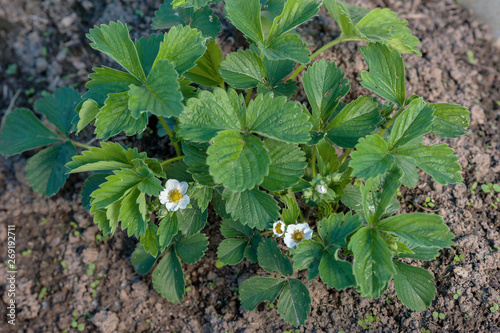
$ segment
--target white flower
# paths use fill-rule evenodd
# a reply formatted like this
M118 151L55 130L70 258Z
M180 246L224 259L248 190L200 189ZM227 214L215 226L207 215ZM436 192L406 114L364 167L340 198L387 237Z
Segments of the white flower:
M328 189L327 190L327 186L322 184L318 184L316 187L316 191L320 194L326 194Z
M166 182L165 189L160 193L159 198L160 202L166 206L167 210L172 211L176 211L179 209L185 209L190 202L189 196L185 194L187 190L188 186L188 182L180 182L175 179L170 179Z
M285 223L281 220L277 220L273 225L273 231L276 236L281 237L285 232L286 227Z
M312 239L313 230L309 228L308 223L302 223L300 224L294 224L288 225L285 235L284 240L285 244L290 248L291 248L302 242L305 239Z

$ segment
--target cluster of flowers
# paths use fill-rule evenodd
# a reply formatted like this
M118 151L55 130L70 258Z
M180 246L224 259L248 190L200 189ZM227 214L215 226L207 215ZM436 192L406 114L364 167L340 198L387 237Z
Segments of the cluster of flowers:
M166 182L165 189L160 193L159 197L160 203L164 205L168 211L175 211L186 208L190 202L190 197L186 194L188 187L188 182L180 182L174 179L170 179ZM287 247L291 248L302 242L303 240L312 238L313 230L309 227L308 223L293 224L287 225L280 219L273 224L273 232L278 237L282 237L284 234L284 241ZM326 186L322 185L318 185L317 191L322 194L326 192Z

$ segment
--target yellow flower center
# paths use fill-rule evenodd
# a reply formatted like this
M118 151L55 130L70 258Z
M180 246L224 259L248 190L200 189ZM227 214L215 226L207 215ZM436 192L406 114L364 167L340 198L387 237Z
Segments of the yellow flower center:
M304 238L305 235L303 231L297 230L296 229L292 235L292 239L297 243L300 243Z
M173 189L175 190L171 190L168 194L168 198L170 202L175 203L179 203L183 196L181 192L177 189Z
M281 223L278 223L276 226L276 233L281 234L283 233L281 226Z

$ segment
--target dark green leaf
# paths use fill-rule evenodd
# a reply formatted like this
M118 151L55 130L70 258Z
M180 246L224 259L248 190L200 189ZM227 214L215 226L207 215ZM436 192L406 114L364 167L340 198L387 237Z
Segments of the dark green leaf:
M155 225L150 222L149 221L145 234L141 235L140 239L140 243L143 245L144 249L154 257L158 256L159 250L159 240L157 234L157 229L158 229Z
M142 37L138 40L135 41L135 46L137 50L140 61L146 76L148 77L159 50L160 43L164 38L164 34L151 34L149 38Z
M46 96L36 101L34 106L36 111L45 115L48 121L56 126L60 133L67 136L72 131L73 125L72 121L76 114L75 110L77 106L81 101L81 96L76 90L67 87L56 89L55 94Z
M265 46L265 48L261 45L260 49L263 54L270 60L292 60L298 62L302 64L307 64L310 60L309 55L310 51L306 47L307 45L298 35L294 34L289 34L283 35L273 39L270 43Z
M394 157L388 153L388 145L379 135L369 135L364 138L361 138L356 146L356 150L351 153L351 160L349 164L353 169L352 176L356 176L360 178L372 178L384 173L386 170L390 169L394 161Z
M159 237L159 246L161 247L161 251L163 251L170 245L173 238L178 232L178 222L177 215L173 214L172 216L168 215L161 220L158 228L157 233Z
M188 208L181 210L177 212L179 226L179 230L185 235L190 236L195 234L202 229L203 229L207 221L208 213L207 209L203 212L199 209L197 202L191 201L192 208Z
M208 247L208 239L203 233L197 233L189 236L180 235L179 239L175 243L175 247L180 259L184 262L188 264L193 264L199 261L206 251Z
M185 292L185 288L184 275L178 258L173 250L169 250L160 261L153 273L152 276L153 285L157 292L164 297L170 302L177 303L182 300Z
M469 126L469 116L470 112L466 108L459 105L443 103L429 104L434 110L434 115L435 117L431 129L432 133L445 138L456 138L467 133L468 131L464 129Z
M387 210L391 202L394 198L398 189L401 185L401 180L403 173L401 169L397 167L393 167L388 174L387 174L381 187L381 192L377 199L374 203L375 209L375 213L373 217L373 221L376 221L382 217ZM373 192L371 196L374 196Z
M248 244L248 239L238 238L230 238L222 241L219 245L217 251L217 256L219 260L228 265L234 265L240 262L244 258L244 254Z
M118 218L121 222L121 226L122 230L127 229L127 236L135 235L137 238L141 235L146 231L147 224L146 217L146 207L145 194L140 192L136 187L123 197Z
M268 59L264 57L263 62L264 67L267 79L270 86L273 87L278 84L278 83L292 72L295 66L294 61L290 60L281 60L273 61Z
M256 87L258 83L264 82L265 78L265 71L263 63L260 57L248 48L247 50L238 50L237 52L233 52L227 55L225 59L220 64L220 68L219 70L220 74L225 81L234 88L239 89L246 89Z
M224 219L221 224L220 230L223 236L227 238L247 238L251 237L253 233L253 229L246 225L244 225L239 222L228 219Z
M132 254L131 259L131 263L137 273L141 275L145 275L149 273L154 265L156 261L156 257L154 257L149 253L145 250L142 244L138 243L136 248Z
M247 39L255 43L259 42L263 43L264 39L261 20L261 9L259 0L227 0L225 3L226 7L227 17L235 27L245 35Z
M282 253L278 248L278 245L275 240L269 238L265 238L260 244L257 251L258 253L258 260L259 264L263 269L269 273L274 274L279 274L283 276L291 276L293 273L293 268L289 258Z
M139 158L145 157L144 153L139 154L136 148L134 149L125 149L120 144L112 142L100 142L101 148L96 147L92 147L88 150L83 151L82 155L74 156L72 162L67 163L67 167L71 170L71 173L81 172L96 171L112 170L124 168L129 168L133 167L132 160Z
M289 279L287 283L283 286L283 290L278 303L278 312L285 321L295 326L302 325L304 324L308 314L311 309L310 305L311 301L307 287L299 280L295 279Z
M337 260L330 250L328 250L323 252L319 266L319 271L321 280L331 288L334 288L338 290L342 290L346 288L357 284L354 276L352 272L352 266L349 262L342 260Z
M246 249L245 250L245 257L250 261L256 263L258 263L258 248L260 244L263 240L264 239L260 234L259 232L255 231Z
M201 212L205 212L209 204L212 199L213 192L213 188L206 186L196 185L196 186L192 188L192 190L190 198L195 199L199 208L200 208Z
M343 213L331 214L328 218L318 222L318 233L323 241L325 246L330 247L347 247L346 238L360 227L362 222L359 215L354 215L350 212L345 215Z
M319 271L319 264L321 260L324 250L324 245L319 242L312 240L305 240L299 243L294 253L293 258L293 268L296 270L309 269L308 280L312 280L318 275ZM316 267L316 270L313 269Z
M439 255L440 247L424 247L414 246L410 245L409 248L415 253L402 253L398 254L397 258L410 258L420 260L428 261L436 259Z
M90 196L92 192L98 189L100 185L106 181L106 177L110 176L110 175L106 173L107 174L96 174L91 176L86 179L81 191L81 202L84 207L86 210L90 210L91 205L90 202L91 198Z
M240 287L240 299L242 307L250 311L254 309L260 303L264 301L274 302L274 301L281 291L286 282L286 279L279 279L267 277L253 277L243 282Z
M83 97L89 99L95 100L99 105L103 105L109 94L124 92L128 90L131 84L139 85L143 84L133 76L127 73L107 67L102 67L100 68L93 68L94 73L89 74L90 81L86 83L86 87L88 90Z
M207 157L206 151L209 145L205 144L197 144L184 142L183 147L183 151L186 156L184 161L188 166L187 170L197 182L203 185L210 186L214 186L215 184L212 177L209 173L209 168L206 163Z
M268 41L270 41L288 32L298 26L312 19L319 11L319 3L315 0L287 0L282 11L281 15L274 18L273 24L269 32Z
M395 260L396 273L394 276L394 286L399 300L410 309L413 311L422 311L429 307L435 298L436 289L435 285L432 281L434 278L430 272L422 268L412 266Z
M154 13L154 17L152 18L152 22L151 27L154 29L167 29L179 24L183 24L184 23L178 12L173 8L171 2L167 0L163 3L160 6Z

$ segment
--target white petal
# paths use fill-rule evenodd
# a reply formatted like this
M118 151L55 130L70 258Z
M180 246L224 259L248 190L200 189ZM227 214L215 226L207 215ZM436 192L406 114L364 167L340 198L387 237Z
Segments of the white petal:
M169 190L168 192L168 190L164 190L162 191L161 191L159 195L159 199L161 204L165 204L169 202L168 197Z
M189 186L187 182L180 182L179 186L178 188L183 195L186 194L188 187Z
M295 230L297 229L298 225L296 224L292 224L288 225L286 230L286 234L288 234L292 235Z
M179 189L180 184L178 180L174 179L170 179L166 181L165 189L169 191L173 189Z
M304 231L304 239L311 239L313 234L313 230L309 228L308 229Z
M185 195L184 195L179 202L178 205L180 209L185 209L190 202L190 200L189 196Z
M297 243L292 239L290 235L286 234L288 235L284 238L284 241L287 247L291 248L297 245Z
M168 211L177 211L179 209L179 205L175 203L167 202L169 203L165 203L167 204L165 205Z

